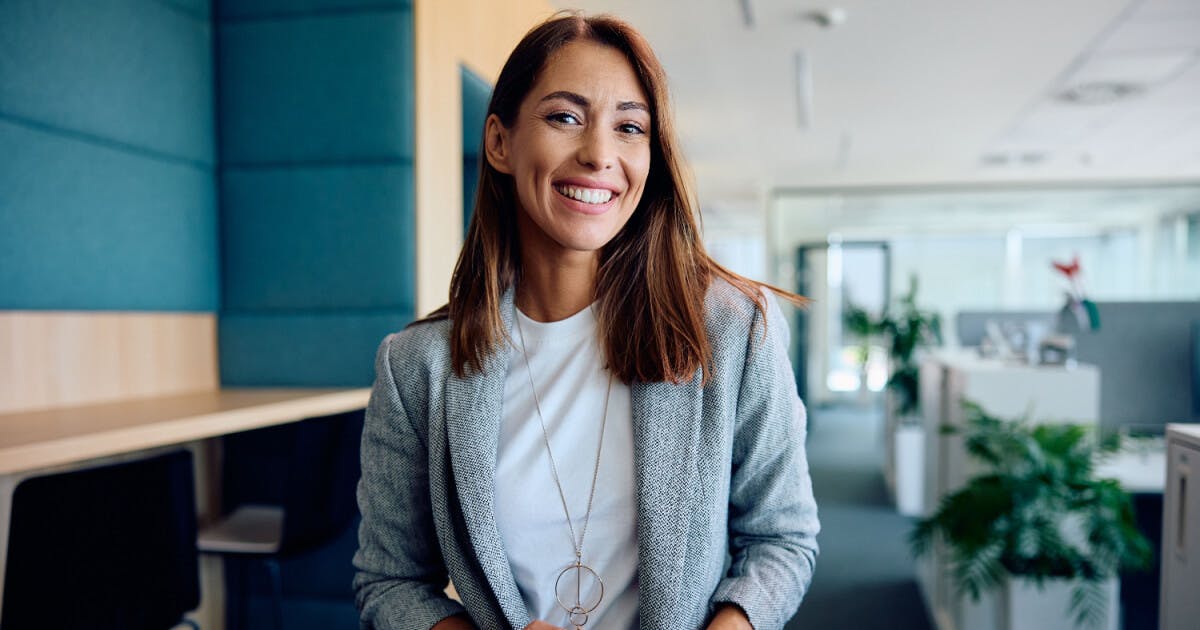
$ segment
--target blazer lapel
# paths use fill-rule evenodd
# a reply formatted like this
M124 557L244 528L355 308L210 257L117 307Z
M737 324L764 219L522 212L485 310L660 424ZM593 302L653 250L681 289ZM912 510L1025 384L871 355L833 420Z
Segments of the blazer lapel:
M451 463L460 504L471 544L481 568L507 620L518 629L530 623L530 617L511 571L511 567L504 551L495 516L494 480L506 374L509 354L505 348L488 357L483 372L472 372L461 379L451 372L446 388L447 436L450 445ZM502 299L500 308L506 331L512 328L512 293L511 288Z
M638 512L637 534L638 547L639 614L641 627L661 628L674 626L679 617L675 614L687 549L688 503L696 472L695 462L702 407L700 377L697 373L692 381L680 384L635 382L631 388L635 452L634 456Z

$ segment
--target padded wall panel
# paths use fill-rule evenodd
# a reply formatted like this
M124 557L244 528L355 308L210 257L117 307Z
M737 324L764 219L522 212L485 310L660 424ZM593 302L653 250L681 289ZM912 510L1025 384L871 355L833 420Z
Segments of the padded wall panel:
M213 86L210 21L154 0L55 0L51 1L9 0L0 3L0 115L108 140L176 158L212 165L214 158Z
M0 121L0 262L0 309L214 311L218 306L218 255L215 194L211 172L191 166L162 161Z
M415 251L412 170L408 165L276 170L236 170L227 172L222 179L222 244L224 251L223 306L229 310L312 310L386 308L413 309Z
M212 18L212 0L156 0L167 5L207 20Z
M260 19L264 17L299 15L320 12L359 12L411 6L410 0L220 0L218 10L219 16L224 19Z
M460 67L462 93L461 97L463 114L463 151L465 155L479 156L488 107L492 92L492 86L486 81L465 67Z
M286 314L224 313L219 324L221 378L223 386L258 386L361 387L370 386L373 380L374 358L378 345L387 334L402 329L412 318L412 311L395 310L368 313L338 312L325 315L308 313Z
M399 9L394 11L227 23L220 27L218 49L221 87L219 91L221 160L230 165L411 159L413 140L413 46L411 10Z

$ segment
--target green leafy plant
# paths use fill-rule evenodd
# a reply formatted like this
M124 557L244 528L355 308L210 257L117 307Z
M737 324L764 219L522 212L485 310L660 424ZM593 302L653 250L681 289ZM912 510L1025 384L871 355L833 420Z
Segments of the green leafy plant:
M858 341L857 354L856 358L860 365L865 365L869 358L871 341L882 332L881 324L872 317L870 313L861 307L847 300L847 304L843 312L843 328Z
M876 325L887 341L889 353L894 363L887 386L897 397L897 411L901 417L911 416L919 411L919 370L915 357L918 348L942 344L941 317L935 312L920 309L916 304L918 281L916 275L910 275L909 291L898 300L898 307L894 315L886 312Z
M1071 611L1079 625L1103 618L1105 599L1100 584L1122 569L1146 568L1151 560L1151 546L1136 528L1131 500L1116 480L1093 478L1095 459L1118 448L1117 439L1099 441L1090 427L1068 424L1030 424L1026 418L1010 421L992 417L975 403L963 402L967 420L964 434L966 451L984 464L985 470L956 491L945 496L934 514L917 522L909 537L912 551L917 556L927 553L936 537L948 546L950 573L964 591L977 601L983 591L999 587L1010 575L1030 579L1040 587L1046 579L1079 579L1072 593Z

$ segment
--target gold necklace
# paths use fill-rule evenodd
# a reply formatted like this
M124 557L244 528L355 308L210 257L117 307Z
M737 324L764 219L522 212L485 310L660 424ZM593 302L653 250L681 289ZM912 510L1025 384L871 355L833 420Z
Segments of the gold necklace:
M533 379L520 320L521 313L514 313L520 339L521 349L528 377L551 466L552 475L559 492L575 552L575 560L560 572L555 582L556 603L568 614L568 620L576 630L581 630L588 621L588 615L598 607L604 596L604 583L596 571L582 562L582 551L593 503L607 417L608 405L614 376L610 370L591 486L581 533L577 539L552 451L547 431ZM600 587L596 600L585 604L582 600L582 585L585 572L591 576ZM570 582L563 584L564 577L574 573L574 603L570 603ZM561 590L565 585L569 590L565 601Z

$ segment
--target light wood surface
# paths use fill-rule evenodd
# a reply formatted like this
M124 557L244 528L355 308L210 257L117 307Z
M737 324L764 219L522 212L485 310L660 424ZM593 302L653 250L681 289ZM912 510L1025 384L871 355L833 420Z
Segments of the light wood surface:
M553 14L554 10L546 0L511 0L503 3L490 0L418 0L413 4L415 44L415 120L415 163L417 254L417 313L423 315L439 307L447 301L450 278L462 243L462 145L460 64L493 84L516 43L533 26Z
M229 389L94 405L0 415L0 475L15 473L216 436L364 408L369 398L369 388L352 389Z
M0 414L81 405L216 389L218 385L216 322L213 313L48 312L26 311L0 311ZM0 431L5 419L0 415Z

